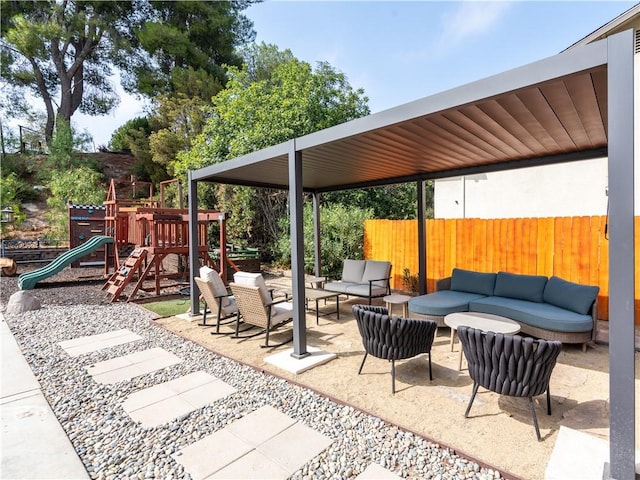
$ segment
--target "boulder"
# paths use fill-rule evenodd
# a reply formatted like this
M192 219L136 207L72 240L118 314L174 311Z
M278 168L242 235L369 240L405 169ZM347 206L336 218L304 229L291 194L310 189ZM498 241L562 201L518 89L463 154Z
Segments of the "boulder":
M6 313L20 313L32 310L37 310L41 308L40 301L28 291L20 290L11 295L7 304Z

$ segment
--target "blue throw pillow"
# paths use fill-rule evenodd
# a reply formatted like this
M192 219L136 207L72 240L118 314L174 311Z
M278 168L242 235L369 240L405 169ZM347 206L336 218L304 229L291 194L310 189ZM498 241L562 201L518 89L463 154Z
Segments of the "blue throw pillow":
M452 272L451 285L451 290L473 293L490 296L493 294L496 278L496 273L483 273L454 268Z
M567 281L553 275L548 281L543 293L543 300L547 303L585 315L589 313L589 309L595 300L600 288L596 286L583 285Z
M513 274L505 272L498 272L495 285L494 295L504 297L524 300L541 303L543 302L543 294L545 286L547 282L547 276Z

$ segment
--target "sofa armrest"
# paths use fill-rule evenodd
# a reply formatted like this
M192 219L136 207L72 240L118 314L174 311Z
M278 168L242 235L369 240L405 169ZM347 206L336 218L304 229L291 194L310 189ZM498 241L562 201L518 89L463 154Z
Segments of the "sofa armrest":
M436 282L436 291L446 290L450 290L451 288L451 277L446 277Z

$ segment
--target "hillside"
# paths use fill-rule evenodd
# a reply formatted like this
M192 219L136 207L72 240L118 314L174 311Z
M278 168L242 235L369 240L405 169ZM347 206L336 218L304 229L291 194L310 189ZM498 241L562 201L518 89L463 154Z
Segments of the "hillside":
M21 239L35 239L45 237L50 230L44 215L47 209L46 198L46 191L42 191L35 200L21 205L23 211L26 215L24 222L17 228L13 228L7 233L6 238ZM102 170L105 177L107 186L105 186L104 195L106 197L108 187L108 183L111 179L122 180L128 180L136 161L132 155L127 153L109 152L97 152L95 153L83 153L77 154L79 158L98 162L102 166ZM34 155L29 158L34 161L35 166L33 171L37 171L38 164L42 162L42 156ZM34 179L33 186L36 187Z

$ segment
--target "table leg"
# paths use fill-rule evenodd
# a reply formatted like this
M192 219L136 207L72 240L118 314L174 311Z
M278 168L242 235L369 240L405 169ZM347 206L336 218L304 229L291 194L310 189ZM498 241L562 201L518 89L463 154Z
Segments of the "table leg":
M451 328L450 337L450 351L453 352L454 337L456 333L456 330L453 328Z
M403 306L403 316L404 318L408 318L408 303L404 303Z
M316 324L319 325L319 308L318 299L315 300L316 306Z
M459 350L458 367L458 371L461 371L462 369L462 362L463 352L461 347Z
M336 298L336 307L337 317L338 321L340 319L339 300L339 295L337 295Z

